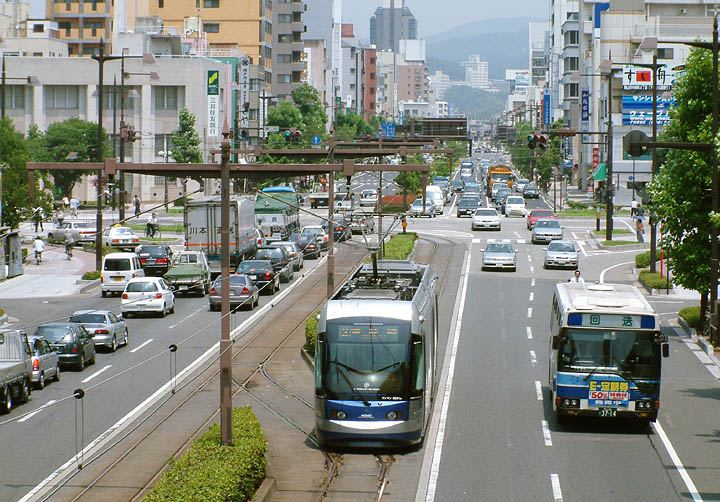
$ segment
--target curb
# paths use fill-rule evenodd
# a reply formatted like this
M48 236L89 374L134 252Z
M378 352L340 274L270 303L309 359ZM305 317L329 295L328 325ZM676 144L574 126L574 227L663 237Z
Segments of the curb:
M80 279L75 283L81 285L79 292L84 293L100 285L100 280L99 278L94 280L88 281Z
M677 318L678 322L687 335L692 338L695 334L693 329L689 327L687 323L682 317L678 316Z
M276 491L277 491L276 480L273 476L273 478L266 477L257 490L254 496L252 497L251 502L269 502L273 497Z
M314 363L314 358L308 353L304 347L301 347L300 350L301 357L308 366L310 370L314 373L315 368Z
M634 250L649 249L649 243L633 243L624 245L610 246L603 245L601 241L597 239L597 245L599 249L610 250L617 249L630 250Z

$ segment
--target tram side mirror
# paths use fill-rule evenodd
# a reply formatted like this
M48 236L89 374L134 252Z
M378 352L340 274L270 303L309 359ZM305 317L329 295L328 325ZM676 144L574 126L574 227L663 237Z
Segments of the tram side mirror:
M552 348L553 350L557 350L559 346L559 336L555 335L554 335L551 340Z
M669 357L670 353L669 348L669 344L667 343L663 343L662 346L662 357L667 358Z

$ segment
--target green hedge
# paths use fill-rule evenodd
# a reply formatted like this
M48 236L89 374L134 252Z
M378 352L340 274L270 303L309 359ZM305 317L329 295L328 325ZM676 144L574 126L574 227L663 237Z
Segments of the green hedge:
M99 279L101 274L98 270L94 271L85 272L82 277L82 280L94 280Z
M684 319L690 327L700 331L702 328L700 313L700 306L693 306L684 308L679 311L678 315Z
M388 206L383 206L382 209L383 214L396 214L403 213L407 210L401 205L386 205Z
M315 353L317 334L317 316L321 313L318 311L313 314L310 318L308 318L305 324L305 336L306 340L304 348L310 355L314 357Z
M27 259L27 257L29 253L29 249L25 248L22 248L22 256L23 264Z
M644 270L639 272L639 280L646 288L651 289L665 289L667 285L667 280L665 276L660 276L659 272L651 272L648 270ZM672 280L669 284L672 289Z
M259 422L248 406L233 409L232 426L232 446L220 446L221 435L219 424L213 425L163 476L143 500L148 502L169 501L240 502L250 500L265 477L266 471L266 441Z
M642 253L635 255L635 264L636 268L642 268L649 267L650 263L650 250ZM660 256L659 251L656 255L656 262L660 261Z
M590 205L587 203L573 200L569 200L567 203L570 208L573 209L587 209Z

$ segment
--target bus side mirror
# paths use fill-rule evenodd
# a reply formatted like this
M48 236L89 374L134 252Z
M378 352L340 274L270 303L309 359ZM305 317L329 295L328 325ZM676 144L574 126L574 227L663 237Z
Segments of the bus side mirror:
M669 349L669 344L667 343L663 343L662 346L662 357L667 358L668 358L670 354Z
M554 335L551 340L553 350L557 350L559 346L559 336L555 335Z

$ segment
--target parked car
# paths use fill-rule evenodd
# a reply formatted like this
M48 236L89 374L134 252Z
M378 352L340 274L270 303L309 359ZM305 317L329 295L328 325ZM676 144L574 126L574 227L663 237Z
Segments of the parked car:
M471 216L478 210L480 198L476 197L463 197L457 204L456 214L458 218L462 216Z
M236 273L241 274L247 274L257 285L262 293L267 294L274 294L280 287L279 271L274 268L271 260L265 260L255 259L253 260L244 260L237 266Z
M499 231L501 230L501 223L500 218L496 209L488 208L480 208L473 214L472 219L471 228L472 230L485 229L495 229Z
M136 253L139 257L141 266L145 272L146 277L154 275L161 276L165 274L169 269L173 254L171 248L166 245L154 245L142 245L137 248Z
M536 184L532 183L528 183L525 187L523 191L523 194L524 198L531 198L538 199L539 197L539 190Z
M528 214L526 220L526 226L528 230L532 230L538 220L542 218L545 219L558 219L551 209L532 209Z
M31 382L36 389L43 389L48 380L52 379L56 381L60 381L60 364L58 354L51 347L47 339L43 337L34 335L27 338L32 352L32 373Z
M121 297L121 310L123 318L128 318L136 314L148 313L157 313L162 317L174 313L175 307L175 296L170 286L163 278L155 277L141 277L129 281Z
M526 214L526 210L525 201L523 197L515 195L508 195L504 202L504 213L507 217L516 216L524 217Z
M563 228L556 219L538 219L534 226L531 237L532 243L549 242L553 240L563 240Z
M375 227L374 218L372 214L361 210L359 211L356 210L349 214L349 226L352 234L373 233L375 232Z
M573 242L564 240L554 240L548 244L544 261L544 268L557 267L568 267L574 269L578 269L579 259L579 253Z
M303 254L304 258L315 259L319 257L320 253L319 243L318 245L315 238L307 234L295 233L290 236L290 241L296 244Z
M130 251L134 250L139 244L139 238L130 227L114 226L104 230L103 233L102 240L103 246L107 246L112 248L129 250Z
M377 204L378 196L377 190L371 189L366 189L361 192L360 201L360 206L374 206Z
M63 223L56 228L48 231L48 239L55 239L64 241L67 233L70 233L74 238L76 243L94 243L96 239L96 227L95 222L70 220L64 220Z
M229 288L230 308L233 309L243 306L250 310L259 304L259 288L249 275L236 273L229 276L230 290ZM209 297L209 309L213 311L221 310L222 281L222 277L217 277L210 288Z
M32 375L32 356L26 333L21 330L1 330L0 335L0 412L9 413L12 409L16 401L22 403L27 402L32 391L31 381Z
M304 234L310 236L315 239L316 244L320 246L320 251L326 251L328 247L328 235L325 229L320 225L308 225L301 228L301 234Z
M428 198L423 209L423 198L418 198L411 205L408 213L410 217L420 217L425 216L433 218L437 217L436 216L436 205Z
M61 365L70 365L79 371L83 370L87 364L94 364L96 359L96 353L94 340L85 328L81 325L73 323L49 323L38 326L33 336L40 337L44 337L49 343L51 348L57 352Z
M116 316L112 311L106 310L78 310L69 317L68 322L79 324L84 327L93 338L96 346L102 346L114 353L119 346L127 346L129 342L129 333L125 320Z
M145 273L139 258L136 253L109 253L103 259L103 263L101 273L101 293L104 298L111 293L122 293L128 281L133 278L138 277L143 277Z
M296 243L289 241L278 241L270 245L273 247L284 247L290 257L292 261L294 271L300 271L304 266L304 259L303 252L301 251Z
M516 270L516 251L511 243L499 242L488 242L487 247L483 249L482 270L486 270L488 268L495 268Z
M289 282L293 277L293 268L292 259L283 247L264 246L259 248L255 257L258 260L270 260L274 268L278 271L279 277L282 282Z
M203 251L192 251L184 250L173 256L170 268L164 277L168 284L174 287L174 291L179 292L195 292L203 296L210 290L211 278L210 266Z

